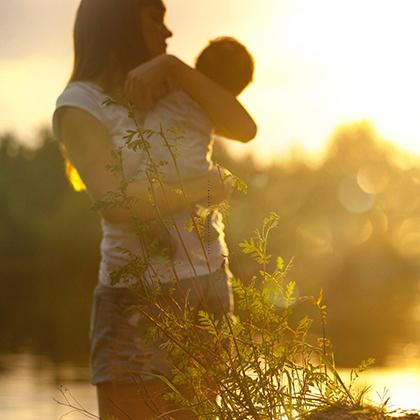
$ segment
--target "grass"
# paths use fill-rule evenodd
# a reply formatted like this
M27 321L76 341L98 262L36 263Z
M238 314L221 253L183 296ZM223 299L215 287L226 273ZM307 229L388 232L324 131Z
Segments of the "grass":
M295 282L288 279L294 263L269 254L269 237L278 226L279 217L272 212L263 220L261 229L255 231L253 235L239 244L241 251L252 259L258 267L258 274L248 279L233 278L232 283L237 311L235 315L225 311L217 318L211 311L197 310L191 303L187 292L181 299L174 294L179 280L174 276L172 287L162 287L159 277L146 282L143 275L152 258L169 259L166 247L149 239L151 231L156 237L156 225L141 222L135 214L137 198L127 196L127 187L132 180L124 177L122 169L122 148L114 152L115 164L108 168L120 178L120 191L110 193L96 205L97 209L109 206L126 208L132 213L142 255L122 250L129 262L113 274L113 282L124 282L137 278L139 302L134 309L149 321L146 330L149 340L159 340L166 351L174 373L171 379L160 377L168 386L166 397L204 420L223 419L313 419L381 419L390 418L386 413L386 403L373 408L366 399L367 388L358 389L356 385L360 374L374 364L372 359L363 362L351 372L348 385L341 377L335 364L333 347L327 336L327 309L322 292L317 296L297 296ZM176 156L172 151L174 141L183 141L178 133L172 141L167 133L144 130L135 120L135 111L129 107L129 116L135 121L136 130L127 131L125 147L143 152L148 159L145 179L150 183L149 198L152 202L157 188L164 190L161 171L164 166L151 154L149 140L164 142L176 167ZM197 208L188 224L188 230L195 233L205 250L205 235L211 215L215 212L227 213L227 203L208 204ZM294 314L296 307L304 305L316 309L322 328L322 334L314 340L312 330L313 320L307 316L296 320ZM162 218L157 210L158 217L156 222L161 232L168 233L170 229L181 238L180 229L173 218ZM228 181L239 190L246 193L246 184L229 173L222 182ZM181 200L187 198L181 179L176 186ZM179 389L190 389L187 395Z

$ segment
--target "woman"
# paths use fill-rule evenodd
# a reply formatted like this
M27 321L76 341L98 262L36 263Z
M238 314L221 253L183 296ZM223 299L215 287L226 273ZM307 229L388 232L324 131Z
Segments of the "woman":
M133 129L133 121L128 117L126 109L117 105L103 106L105 97L128 99L136 105L140 117L175 84L190 95L207 113L221 135L245 141L255 137L256 127L250 116L235 98L216 84L175 57L166 55L166 41L172 34L164 24L165 8L161 0L81 0L74 27L74 68L70 82L58 100L53 119L54 132L65 148L67 156L80 174L93 201L101 200L108 191L118 191L118 181L113 173L106 169L112 162L112 151L122 145L122 139L127 130ZM170 371L165 366L165 356L157 346L149 347L137 337L139 333L123 315L123 309L134 302L126 284L111 284L112 271L121 264L122 257L117 246L139 252L135 234L129 227L130 215L124 209L106 208L102 210L103 239L101 245L102 255L98 287L95 291L90 332L91 346L92 382L97 388L100 417L113 416L119 419L146 419L172 408L161 396L166 390L164 384L153 375L155 371L170 375ZM154 206L148 199L148 185L138 181L129 185L129 195L139 197L136 213L139 220L148 221L186 209L211 195L214 200L222 200L227 193L216 172L183 185L187 199L182 200L172 186L163 185L154 191ZM230 297L225 244L222 234L212 243L210 263L204 266L199 258L194 261L193 279L185 261L172 261L180 270L176 273L181 287L198 286L207 299L215 289L216 296L224 298L229 311ZM144 372L141 388L130 375L131 371ZM130 157L128 152L122 156L124 166L129 167ZM193 418L185 414L175 418Z

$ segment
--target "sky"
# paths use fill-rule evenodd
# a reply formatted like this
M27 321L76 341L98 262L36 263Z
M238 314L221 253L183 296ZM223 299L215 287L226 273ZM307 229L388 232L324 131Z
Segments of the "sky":
M393 141L403 149L420 155L420 55L418 49L420 0L166 0L168 25L175 35L169 41L169 51L190 64L210 39L223 35L234 36L246 45L255 57L256 71L253 84L239 97L259 125L258 137L249 145L231 143L235 153L252 153L262 162L281 160L293 150L302 149L312 156L319 156L336 128L342 124L365 119L372 122L380 136ZM15 132L22 141L33 145L39 128L49 124L56 98L65 86L72 64L72 26L79 0L15 0L0 2L0 133Z

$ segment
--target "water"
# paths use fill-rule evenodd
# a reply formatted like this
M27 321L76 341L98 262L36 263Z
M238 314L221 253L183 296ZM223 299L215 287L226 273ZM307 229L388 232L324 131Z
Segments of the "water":
M20 355L0 356L0 365L6 370L0 371L0 420L49 420L58 419L72 410L67 407L63 407L53 399L65 401L60 389L60 385L67 387L71 393L83 407L92 412L97 413L95 388L89 384L88 371L86 367L65 364L58 366L52 365L47 359L27 354ZM65 420L72 420L87 419L88 417L73 413L65 416ZM66 396L71 397L67 391Z
M367 385L371 387L368 397L371 401L378 404L389 397L388 410L393 411L397 409L414 410L420 410L420 366L417 362L417 365L401 367L373 368L362 374L360 378L359 386ZM349 371L342 371L343 379L348 378Z
M58 420L65 414L64 420L76 420L92 418L84 416L79 413L69 413L71 409L63 406L54 400L64 401L63 391L71 402L97 415L97 409L95 388L88 383L88 369L84 366L78 366L71 364L52 365L48 360L42 357L26 354L18 355L0 356L0 367L4 367L0 372L0 420ZM371 398L378 402L387 387L390 398L389 408L420 409L420 366L418 362L410 367L400 368L388 368L372 369L363 375L361 383L366 383L372 385ZM349 371L343 371L344 378L348 376ZM60 385L65 386L67 390L60 391Z

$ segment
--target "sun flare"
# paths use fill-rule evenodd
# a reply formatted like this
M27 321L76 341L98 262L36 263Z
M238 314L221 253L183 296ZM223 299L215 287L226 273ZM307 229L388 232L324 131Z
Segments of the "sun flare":
M253 85L240 97L259 125L258 139L248 146L239 145L234 149L239 155L243 150L250 151L261 161L284 159L291 148L300 149L316 155L323 151L330 135L341 124L363 119L371 121L380 136L392 141L409 152L420 155L420 82L420 57L418 53L420 0L264 0L257 4L252 0L202 0L198 3L187 0L166 0L168 25L175 35L169 41L169 52L192 64L199 51L214 37L228 35L236 37L246 45L256 58L256 72ZM67 9L53 8L54 20L62 23L56 27L45 25L45 36L49 44L33 41L39 38L39 16L32 0L27 0L26 15L16 13L15 27L25 27L24 35L10 40L9 55L0 54L0 109L4 118L0 121L0 130L15 130L26 142L30 142L33 132L43 123L49 123L55 99L63 88L71 69L72 53L71 48L72 14L69 9L75 12L79 0L68 0ZM195 19L186 19L185 10ZM55 42L60 42L61 49L57 49Z
M326 140L338 124L364 119L369 120L376 128L379 134L412 153L420 154L420 121L419 114L420 82L420 54L416 53L420 30L417 19L420 14L420 2L413 0L403 0L399 2L385 0L360 0L348 1L326 0L298 0L293 3L285 2L291 6L276 26L272 26L274 21L272 16L264 22L264 27L249 28L259 40L256 56L257 70L259 65L264 67L258 71L255 85L245 97L245 102L253 109L262 128L260 150L271 154L274 149L281 150L283 145L293 141L309 151L320 151Z

